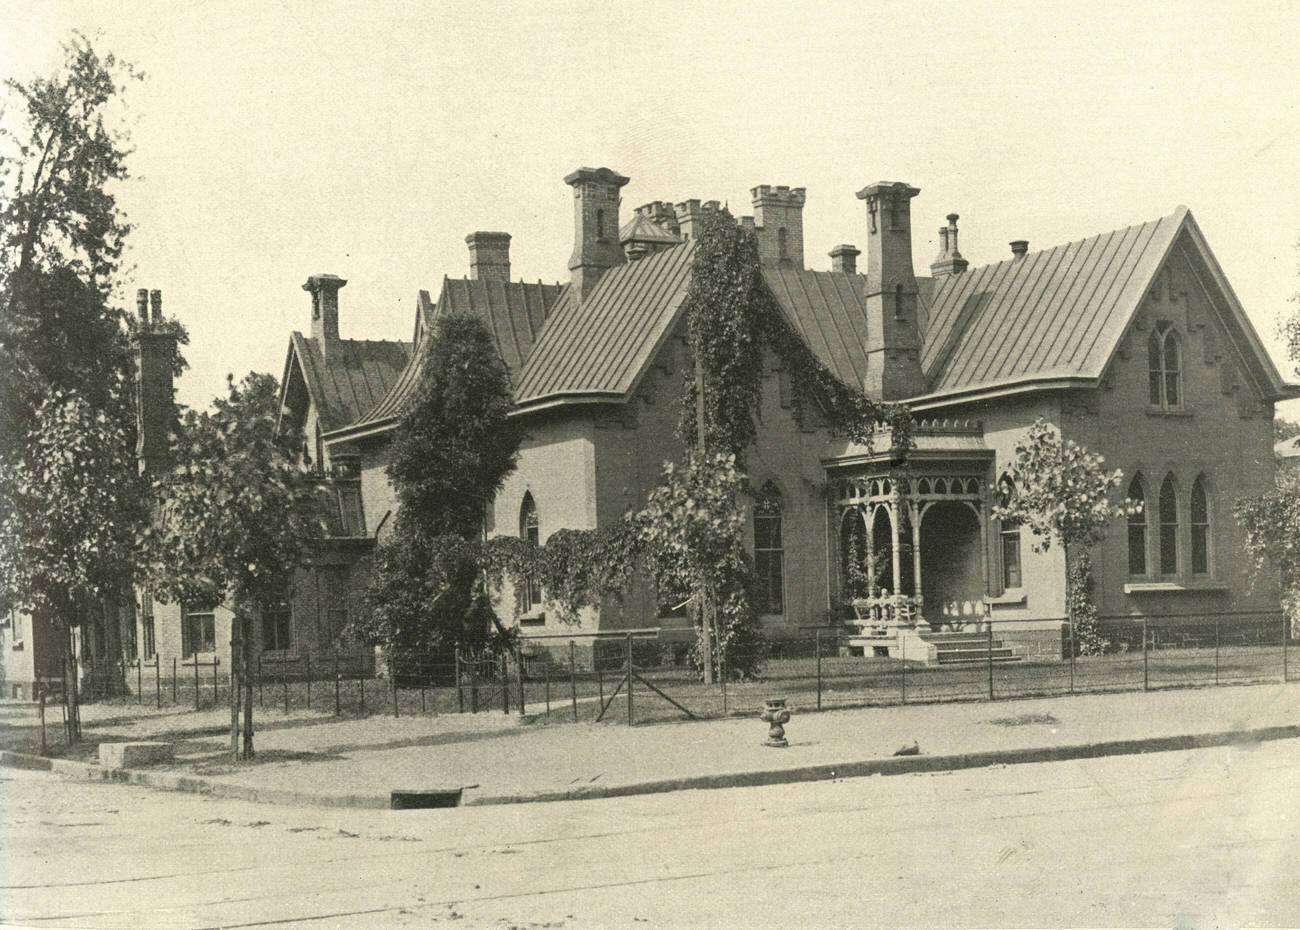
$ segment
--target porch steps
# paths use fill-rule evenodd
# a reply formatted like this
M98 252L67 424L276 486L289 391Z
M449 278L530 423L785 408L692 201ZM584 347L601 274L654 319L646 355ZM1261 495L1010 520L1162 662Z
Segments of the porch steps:
M934 664L943 665L953 665L987 663L991 659L996 664L1004 664L1022 661L1022 657L1016 654L999 639L993 639L991 647L986 634L972 633L921 633L921 638L934 649Z

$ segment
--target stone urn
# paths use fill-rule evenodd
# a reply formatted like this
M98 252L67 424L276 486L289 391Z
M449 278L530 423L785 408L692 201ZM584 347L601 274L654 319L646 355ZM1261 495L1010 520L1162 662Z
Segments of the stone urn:
M763 745L775 748L786 748L789 744L785 737L784 724L790 720L790 711L786 706L786 699L766 699L764 710L759 718L770 724L768 738Z

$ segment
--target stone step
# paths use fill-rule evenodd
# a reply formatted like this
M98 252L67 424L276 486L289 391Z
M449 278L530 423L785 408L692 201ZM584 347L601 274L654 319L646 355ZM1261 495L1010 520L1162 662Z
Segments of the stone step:
M936 663L942 665L987 663L990 658L989 650L940 651L936 657ZM997 663L1021 661L1022 657L1015 655L1010 648L995 649L991 653L992 662Z

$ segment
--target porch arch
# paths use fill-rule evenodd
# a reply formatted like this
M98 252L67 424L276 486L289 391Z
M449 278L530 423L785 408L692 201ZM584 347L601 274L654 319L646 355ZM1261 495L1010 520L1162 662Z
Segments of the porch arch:
M934 501L924 508L920 525L922 590L927 620L936 625L962 620L968 622L983 618L984 575L983 542L979 515L973 505L963 501Z

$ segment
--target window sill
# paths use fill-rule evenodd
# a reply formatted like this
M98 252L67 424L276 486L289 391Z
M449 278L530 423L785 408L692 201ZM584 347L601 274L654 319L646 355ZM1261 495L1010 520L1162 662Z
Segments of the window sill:
M1148 416L1157 417L1176 417L1189 418L1193 416L1193 411L1184 407L1174 408L1164 408L1157 406L1148 405L1145 411Z
M546 620L546 616L545 611L535 611L519 616L519 622L521 626L540 626L545 624Z
M1229 586L1225 583L1206 580L1187 583L1177 581L1161 582L1138 582L1124 584L1124 594L1155 594L1189 592L1226 592L1230 590Z
M23 640L16 640L11 643L10 648L13 651L23 651L25 647Z
M1027 596L1022 589L1018 588L1006 589L1002 595L987 595L983 598L985 603L991 605L1000 605L1025 604L1027 600Z

